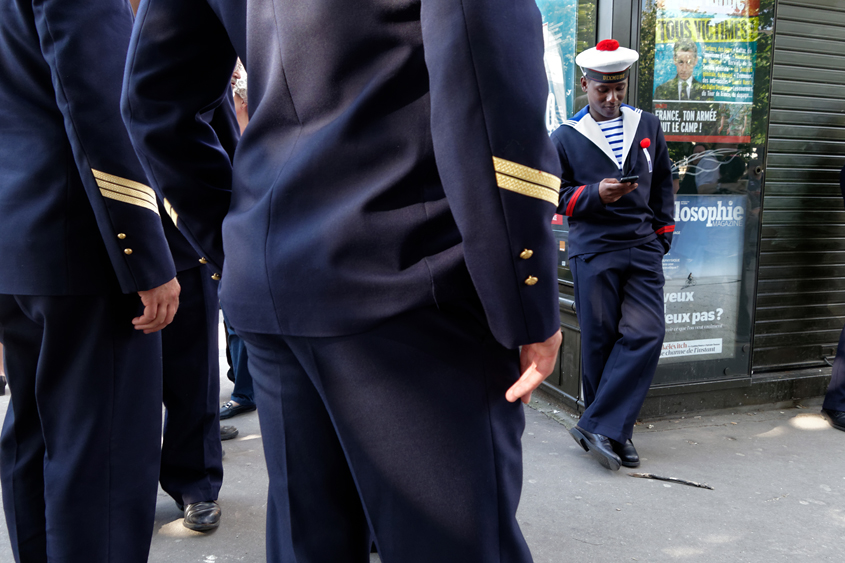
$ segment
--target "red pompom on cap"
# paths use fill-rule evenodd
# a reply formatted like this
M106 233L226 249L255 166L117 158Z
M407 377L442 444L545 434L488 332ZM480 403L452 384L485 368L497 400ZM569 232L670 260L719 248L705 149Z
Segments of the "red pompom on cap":
M641 139L640 146L645 149L649 147L650 147L651 143L650 139L646 138L642 140Z
M612 39L607 39L600 41L596 46L597 51L616 51L619 47L619 41Z

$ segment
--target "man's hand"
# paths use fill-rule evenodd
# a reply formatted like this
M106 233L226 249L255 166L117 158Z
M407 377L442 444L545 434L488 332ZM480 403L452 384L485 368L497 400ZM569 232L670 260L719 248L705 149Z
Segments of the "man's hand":
M603 204L607 205L616 201L626 194L629 193L638 187L638 183L620 183L618 179L608 178L602 180L599 186L599 195Z
M178 308L181 288L176 278L164 284L149 290L138 292L145 307L143 316L134 318L132 322L136 330L142 330L146 335L160 330L172 322Z
M522 346L520 357L520 367L522 374L520 378L506 393L506 399L511 402L521 399L523 403L528 403L531 397L531 393L539 386L552 371L556 362L557 356L562 340L562 333L558 330L544 342Z

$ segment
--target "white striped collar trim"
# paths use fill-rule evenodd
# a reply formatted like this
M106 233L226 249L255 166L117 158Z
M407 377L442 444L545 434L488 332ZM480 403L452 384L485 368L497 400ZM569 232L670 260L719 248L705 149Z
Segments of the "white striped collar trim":
M571 127L588 139L608 157L620 170L629 154L641 118L642 110L623 103L621 107L624 145L621 165L618 161L603 132L586 108L584 113L578 120L570 119L564 123Z

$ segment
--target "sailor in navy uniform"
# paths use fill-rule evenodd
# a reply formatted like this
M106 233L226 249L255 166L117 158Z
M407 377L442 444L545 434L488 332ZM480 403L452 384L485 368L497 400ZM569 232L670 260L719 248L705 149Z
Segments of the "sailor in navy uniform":
M573 437L605 467L618 471L620 464L635 468L640 462L631 440L633 426L652 381L664 338L662 257L669 249L674 228L671 164L659 120L653 115L623 104L630 67L638 58L636 51L620 47L615 40L606 40L578 55L576 62L582 69L581 85L590 103L551 135L562 164L562 195L559 212L568 216L570 265L574 279L576 308L581 331L583 388L586 408L577 426L571 431ZM639 176L629 182L619 182L624 176Z
M137 563L146 562L153 528L159 469L161 428L161 337L157 331L171 322L178 306L179 288L153 190L149 188L121 120L119 102L124 63L133 21L129 4L121 0L93 0L85 2L2 0L0 4L0 259L0 340L4 343L11 398L0 441L0 474L5 512L13 557L22 562Z
M165 230L177 271L177 278L182 288L179 313L171 324L162 333L163 355L163 399L166 409L163 436L160 481L162 487L184 511L183 526L196 531L208 531L219 527L222 511L217 501L223 478L221 435L219 419L219 362L218 339L219 323L218 276L209 268L207 259L197 253L178 229L178 218L169 203L161 206ZM232 158L239 134L231 90L228 86L221 94L216 107L203 115L203 120L210 124L227 155Z
M845 327L841 334L834 361L831 380L824 399L823 406L823 411L829 419L833 427L840 430L845 431ZM845 166L840 170L840 187L844 198L845 196Z
M556 249L550 223L559 199L559 163L543 126L547 87L540 13L532 0L413 1L361 0L352 9L337 0L247 2L245 35L226 2L147 0L141 4L129 54L123 100L124 118L153 184L179 213L180 229L222 273L221 302L233 326L247 343L270 481L267 525L268 561L367 561L371 532L384 562L531 561L531 556L515 518L521 487L522 400L552 370L560 339L557 306ZM237 148L233 169L214 153L209 131L195 117L228 81L238 52L250 74L250 121ZM234 172L231 206L204 180Z

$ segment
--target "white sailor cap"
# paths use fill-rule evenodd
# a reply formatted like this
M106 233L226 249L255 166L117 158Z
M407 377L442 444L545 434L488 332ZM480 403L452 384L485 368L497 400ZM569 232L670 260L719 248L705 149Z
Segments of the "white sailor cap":
M581 69L585 77L595 81L608 83L621 81L628 77L630 68L639 58L637 51L619 46L618 40L607 39L599 42L596 47L585 50L576 57L575 62Z

